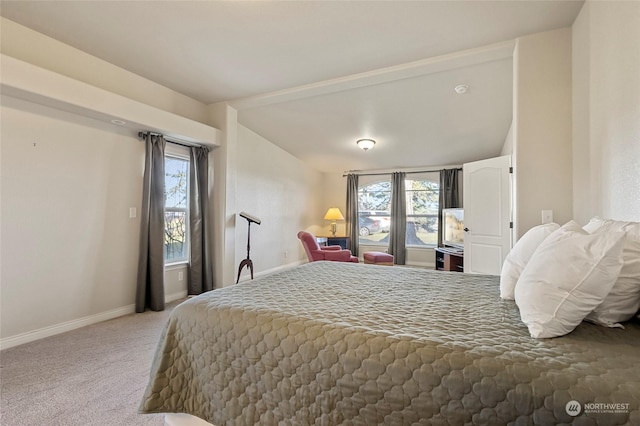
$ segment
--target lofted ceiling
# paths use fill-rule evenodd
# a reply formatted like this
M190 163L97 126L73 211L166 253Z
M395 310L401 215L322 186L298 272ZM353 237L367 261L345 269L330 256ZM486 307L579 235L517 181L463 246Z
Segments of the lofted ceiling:
M582 1L296 1L50 1L1 1L0 15L207 104L225 101L238 109L240 123L320 170L333 172L458 164L499 154L512 120L512 42L518 36L570 26L582 7ZM374 149L364 153L355 146L356 138L371 137L378 142ZM470 86L467 94L457 95L453 88L461 83Z

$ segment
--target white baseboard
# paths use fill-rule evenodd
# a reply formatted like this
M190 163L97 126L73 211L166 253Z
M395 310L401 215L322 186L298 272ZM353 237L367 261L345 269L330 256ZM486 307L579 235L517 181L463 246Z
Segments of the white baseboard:
M279 271L293 268L307 262L306 260L298 260L298 261L290 263L273 268L263 271L255 273L253 278L258 278L262 276L268 275ZM239 282L243 282L248 281L251 279L250 275L245 274L241 278Z
M166 413L164 417L165 423L163 423L167 426L213 426L212 424L194 416L188 414L176 413Z
M83 327L130 314L135 312L135 304L131 304L126 306L96 314L68 321L6 338L0 339L0 350L6 349L23 344L77 329ZM169 303L178 300L183 299L187 297L187 290L165 295L165 303Z
M119 317L125 315L130 314L135 312L135 304L131 304L126 306L96 314L46 327L32 331L1 339L0 340L0 350L6 349L23 344L27 343L73 330L89 325Z
M166 294L165 297L165 303L169 303L178 300L187 298L188 294L188 293L187 289L183 291L177 292L170 294Z
M435 269L435 263L431 262L409 262L411 263L407 263L406 266L414 266L429 269Z

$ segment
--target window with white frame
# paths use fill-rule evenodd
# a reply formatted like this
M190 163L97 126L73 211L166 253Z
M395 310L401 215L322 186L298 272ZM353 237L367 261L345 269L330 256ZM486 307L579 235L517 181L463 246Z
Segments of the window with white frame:
M406 213L407 219L406 246L428 246L437 245L437 238L438 228L437 223L439 200L439 184L431 180L415 179L405 179L406 193Z
M164 255L165 263L174 263L185 262L189 260L189 190L188 186L189 166L189 158L171 154L165 154L165 221L164 244Z
M433 246L437 244L437 222L439 198L439 178L437 173L427 173L417 176L412 176L405 179L406 203L406 218L407 222L406 235L406 246L421 247ZM358 192L359 206L359 243L365 245L388 245L389 240L391 201L391 184L390 179L366 184L360 187Z

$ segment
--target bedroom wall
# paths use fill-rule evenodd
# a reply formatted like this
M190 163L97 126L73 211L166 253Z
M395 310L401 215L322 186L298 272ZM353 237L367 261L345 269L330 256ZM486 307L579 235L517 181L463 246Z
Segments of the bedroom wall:
M214 169L214 176L213 193L209 195L213 205L211 211L213 223L212 235L213 243L213 263L214 285L216 289L235 283L234 270L236 266L235 259L236 231L236 176L237 148L238 130L237 111L226 103L222 102L210 106L211 119L214 126L222 131L222 137L221 146L213 150L210 155Z
M637 45L640 38L640 2L601 2L587 1L572 26L573 68L573 135L574 191L573 206L576 219L585 224L594 215L622 220L640 221L640 78L640 50Z
M134 303L138 256L139 220L129 218L129 208L134 207L140 212L144 147L138 140L120 128L3 96L1 137L2 141L2 261L1 338L13 336L130 306Z
M330 222L323 219L325 214L330 207L338 207L344 215L346 212L346 177L343 177L341 173L323 173L323 187L320 211L318 214L320 220L318 222L319 228L317 232L320 235L330 235ZM335 223L337 226L336 235L346 235L346 223L343 221Z
M513 122L512 122L507 133L503 147L501 151L500 156L511 155L513 154Z
M251 258L254 264L254 272L258 274L306 261L306 255L297 237L297 232L301 230L309 230L316 232L324 214L321 198L323 183L323 174L304 163L246 127L239 125L237 151L236 212L244 211L261 219L261 225L251 224ZM235 273L242 259L246 258L247 230L247 221L237 216L236 221L235 261ZM251 276L246 268L241 275L243 280Z
M195 100L105 61L7 19L0 17L0 49L4 54L109 91L206 124L209 117L206 105Z
M552 209L555 222L564 223L573 218L572 185L571 62L571 28L565 28L518 38L514 54L514 92L513 155L515 189L514 210L516 239L520 237L530 228L541 223L541 209Z
M3 95L1 108L2 122L0 133L2 155L0 168L2 209L1 244L0 340L3 348L133 312L137 275L142 184L144 168L144 145L127 129ZM168 266L165 276L165 295L168 302L186 296L187 272L184 265ZM130 208L136 208L136 217L130 218Z
M0 344L4 348L134 311L139 225L139 218L129 218L129 208L135 207L139 215L143 168L144 146L130 130L12 98L2 95L1 160L1 201L2 205L1 242ZM208 121L208 109L205 105L2 18L1 25L2 53L60 73L165 110L200 121ZM166 271L165 291L169 299L186 295L186 273L180 281L179 272L185 269L173 267Z

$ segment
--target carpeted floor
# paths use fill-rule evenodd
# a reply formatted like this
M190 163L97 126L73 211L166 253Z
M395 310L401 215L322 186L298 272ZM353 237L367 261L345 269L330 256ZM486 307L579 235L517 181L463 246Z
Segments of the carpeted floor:
M61 426L164 425L163 415L143 415L136 412L146 385L153 356L158 339L170 312L179 302L173 302L162 312L150 312L129 315L2 351L0 355L0 425L5 426L32 426L36 425Z

